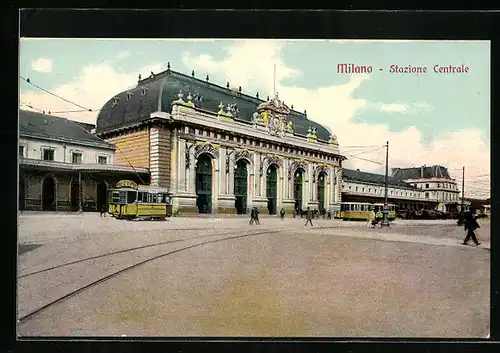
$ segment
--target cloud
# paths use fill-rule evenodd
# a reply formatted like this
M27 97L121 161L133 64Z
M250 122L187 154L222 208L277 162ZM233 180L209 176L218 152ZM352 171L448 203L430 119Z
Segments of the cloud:
M34 71L42 72L44 73L48 73L52 72L52 60L44 58L39 58L39 59L32 61L32 65L31 66Z
M130 56L130 52L126 51L122 51L124 52L120 52L116 57L118 59L123 59L129 56Z
M201 72L202 75L209 74L216 81L224 85L227 81L232 86L237 87L241 86L244 92L250 94L254 94L260 89L259 95L272 95L273 80L274 72L274 65L276 65L276 82L283 79L300 77L301 71L286 66L281 55L281 50L286 43L278 41L268 40L259 41L253 40L239 41L233 45L226 44L225 49L229 55L228 59L218 61L209 55L205 54L194 56L190 52L183 53L182 60L185 66ZM266 62L265 66L261 64Z
M376 110L389 113L412 114L417 114L423 112L428 112L434 109L434 107L426 102L404 103L397 102L388 104L379 102L371 103L366 107Z
M45 88L42 83L32 82L64 98L84 107L89 108L94 110L99 109L113 96L127 89L135 86L137 82L139 73L144 77L152 71L157 73L166 70L165 64L161 63L155 63L139 68L136 72L122 73L115 70L110 64L105 63L97 65L90 65L82 69L78 76L74 81L60 85L53 89ZM76 120L95 124L98 112L89 112L57 113L78 110L82 110L77 106L66 102L58 98L38 90L30 85L26 87L30 90L21 90L19 99L23 102L41 110L54 112L55 115L59 115ZM22 109L28 109L25 105Z

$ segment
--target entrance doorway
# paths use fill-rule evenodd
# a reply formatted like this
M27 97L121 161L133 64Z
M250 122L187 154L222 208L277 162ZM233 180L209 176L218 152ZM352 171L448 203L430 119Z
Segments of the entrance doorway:
M209 155L205 154L199 155L198 161L196 167L196 184L197 206L199 213L211 213L212 209L212 160Z
M22 177L20 177L19 180L19 210L21 211L25 210L26 198L26 190L24 181Z
M273 164L268 167L267 171L266 192L267 197L268 201L268 210L270 215L274 215L277 214L277 166Z
M56 209L56 201L55 203L56 198L55 191L56 191L55 184L55 180L50 175L43 180L42 189L42 210L47 211L55 211Z
M319 211L324 211L325 209L325 192L326 174L323 172L321 172L318 177L317 186L317 195Z
M71 211L75 212L79 211L80 201L80 187L79 183L77 179L73 179L70 186L71 190L71 201L70 208L71 206Z
M248 178L247 163L243 160L239 160L236 165L236 169L234 175L234 192L236 200L235 201L235 207L238 214L246 214L247 210L248 184Z
M294 194L295 206L295 210L302 210L302 202L303 186L304 172L302 169L298 169L295 171L294 178Z
M107 189L106 183L102 182L101 182L97 184L97 189L96 193L97 199L97 211L100 212L103 208L107 209L108 200Z

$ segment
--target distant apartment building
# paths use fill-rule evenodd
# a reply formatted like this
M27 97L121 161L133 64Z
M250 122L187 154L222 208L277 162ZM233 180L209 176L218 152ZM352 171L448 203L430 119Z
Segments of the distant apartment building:
M445 212L450 212L457 209L457 205L461 201L459 195L460 192L456 182L449 174L447 168L439 165L429 166L423 166L419 167L403 168L393 168L391 178L394 180L402 181L421 190L426 200L437 203L436 209Z

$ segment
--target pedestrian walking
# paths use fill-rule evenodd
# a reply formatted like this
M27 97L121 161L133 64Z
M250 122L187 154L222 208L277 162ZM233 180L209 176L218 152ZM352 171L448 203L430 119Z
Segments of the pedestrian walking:
M312 227L313 226L312 219L313 217L312 212L310 208L311 207L307 207L306 216L306 221L305 225L306 227L308 223L310 223Z
M331 220L332 218L331 211L329 210L327 214L327 220Z
M473 241L476 245L477 246L481 244L477 239L476 234L473 232L477 229L481 227L480 226L477 221L473 214L470 212L466 212L464 216L464 227L467 232L467 235L463 242L464 245L468 245L469 240L472 238Z
M100 217L106 217L106 205L103 204L100 211Z
M369 218L368 220L367 227L372 226L370 227L375 227L376 223L376 215L373 209L372 209L369 214Z
M280 212L280 217L283 221L285 214L285 212L283 208L282 208Z
M251 217L249 223L250 225L254 223L255 219L255 209L254 206L251 210L250 217Z
M259 212L257 208L258 207L253 208L255 209L255 220L256 224L260 225L259 216Z
M258 216L258 211L257 207L253 207L251 211L251 218L249 224L253 224L255 221L255 223L260 225L260 224Z

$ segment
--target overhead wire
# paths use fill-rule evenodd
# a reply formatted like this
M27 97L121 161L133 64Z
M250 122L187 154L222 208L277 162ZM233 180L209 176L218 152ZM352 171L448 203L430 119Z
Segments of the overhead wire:
M40 90L44 92L60 99L66 102L74 105L79 107L80 108L84 109L89 112L92 112L93 110L89 108L85 107L67 99L49 91L39 86L38 86L31 82L32 81L28 78L24 78L23 76L20 76L20 78L29 84Z
M44 110L40 109L29 104L25 103L21 101L20 102L21 104L26 106L32 109L37 110L41 112L44 112Z

